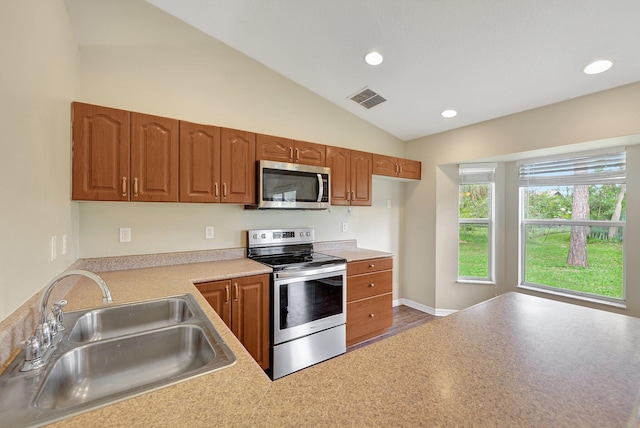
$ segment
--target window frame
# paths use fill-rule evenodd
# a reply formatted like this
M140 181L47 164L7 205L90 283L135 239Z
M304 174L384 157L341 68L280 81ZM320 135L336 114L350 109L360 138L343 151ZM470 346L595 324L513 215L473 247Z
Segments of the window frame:
M457 283L488 284L495 285L495 173L497 163L479 163L477 164L459 164L459 171L457 213L458 218L457 227L458 244L457 247ZM487 256L487 277L471 276L464 276L460 275L460 227L464 224L472 224L487 225L488 229ZM488 214L488 218L460 218L460 196L461 187L469 184L487 184L489 192Z
M527 189L534 186L523 185L523 180L519 178L519 226L518 237L519 241L518 250L518 288L526 289L575 299L599 303L622 308L626 308L627 285L626 280L626 261L627 257L626 244L626 221L598 220L548 219L539 219L525 218L525 198ZM616 227L621 228L622 238L622 298L617 298L536 283L526 282L526 230L529 225L563 226ZM519 171L521 166L555 159L567 161L579 158L625 152L625 148L613 148L583 153L571 153L546 158L530 159L517 162ZM560 186L565 185L574 186L584 184L578 181L572 184L565 176L554 183L546 176L538 186ZM603 185L616 184L626 185L626 170L624 180L611 182L605 173L597 184Z

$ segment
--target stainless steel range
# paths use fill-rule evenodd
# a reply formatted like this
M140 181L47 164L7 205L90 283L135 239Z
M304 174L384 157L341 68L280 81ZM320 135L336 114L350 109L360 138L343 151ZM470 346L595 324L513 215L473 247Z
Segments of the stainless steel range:
M276 379L346 352L346 261L341 258L315 252L313 247L314 237L314 230L310 228L296 228L298 229L248 230L248 257L274 268L271 280L271 378Z

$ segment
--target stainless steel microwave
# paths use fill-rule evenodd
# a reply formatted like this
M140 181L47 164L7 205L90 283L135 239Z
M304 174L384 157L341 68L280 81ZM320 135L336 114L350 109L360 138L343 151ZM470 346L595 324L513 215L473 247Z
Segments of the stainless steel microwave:
M330 205L330 168L288 163L260 160L257 173L258 181L258 196L257 209L328 209Z

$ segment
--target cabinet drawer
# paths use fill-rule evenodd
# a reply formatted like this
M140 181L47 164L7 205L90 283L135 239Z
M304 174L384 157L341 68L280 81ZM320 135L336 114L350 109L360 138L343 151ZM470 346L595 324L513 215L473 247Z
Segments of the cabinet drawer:
M392 325L393 320L392 293L388 293L383 295L353 302L347 304L347 345L351 344L358 338L369 335L375 332L386 329Z
M347 263L347 276L367 273L384 270L392 269L393 263L393 258L389 257L386 258L372 259L361 261Z
M351 276L347 278L347 301L352 301L392 292L392 270L386 270L384 271L376 272L369 274Z

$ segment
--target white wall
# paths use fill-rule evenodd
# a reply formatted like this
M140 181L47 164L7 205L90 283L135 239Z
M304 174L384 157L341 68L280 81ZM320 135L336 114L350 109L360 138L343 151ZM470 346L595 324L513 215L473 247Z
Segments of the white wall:
M518 222L516 170L513 160L555 153L567 153L601 147L631 144L627 154L627 220L626 235L627 309L620 312L640 317L640 288L637 280L640 276L640 264L636 262L640 249L640 186L633 185L640 182L640 146L634 146L640 143L640 82L618 88L439 134L414 140L408 143L407 156L423 161L423 178L406 200L406 230L421 230L420 239L414 239L408 234L403 248L406 260L406 268L403 273L404 297L435 308L445 310L462 309L499 293L517 289L518 278L517 253ZM455 170L458 163L490 160L499 161L498 202L503 208L497 222L497 271L498 279L496 287L456 283L457 233L457 188ZM584 304L606 310L616 310L603 305Z
M79 53L73 37L66 9L61 0L4 0L0 6L0 56L2 63L0 74L0 175L0 300L0 321L7 316L43 287L54 275L67 268L77 258L77 207L70 202L70 154L69 103L76 97L79 61ZM57 259L50 262L50 236L57 236ZM67 253L62 255L62 234L68 237Z

